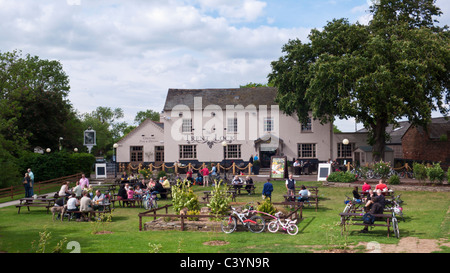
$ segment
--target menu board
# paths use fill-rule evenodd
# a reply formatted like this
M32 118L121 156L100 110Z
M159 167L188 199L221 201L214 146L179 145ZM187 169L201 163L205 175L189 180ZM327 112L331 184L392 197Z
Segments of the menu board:
M278 156L272 156L271 159L271 168L270 177L276 179L282 179L287 178L287 157L283 156L284 157Z

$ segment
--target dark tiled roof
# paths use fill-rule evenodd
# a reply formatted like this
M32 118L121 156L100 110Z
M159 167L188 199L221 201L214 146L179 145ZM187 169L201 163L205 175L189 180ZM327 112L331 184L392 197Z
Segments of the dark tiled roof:
M226 105L241 105L245 107L249 105L255 105L257 108L261 105L266 105L270 108L271 105L276 105L275 100L277 89L273 87L257 87L253 88L244 88L222 89L169 89L163 111L171 111L175 105L185 105L194 110L194 97L202 97L202 106L203 108L209 105L217 105L225 110Z

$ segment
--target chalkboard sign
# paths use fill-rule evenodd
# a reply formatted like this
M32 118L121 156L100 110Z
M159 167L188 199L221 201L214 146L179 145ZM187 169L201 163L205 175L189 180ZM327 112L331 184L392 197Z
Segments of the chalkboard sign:
M318 167L318 176L317 180L320 181L326 181L327 178L331 171L331 164L325 163L320 163Z

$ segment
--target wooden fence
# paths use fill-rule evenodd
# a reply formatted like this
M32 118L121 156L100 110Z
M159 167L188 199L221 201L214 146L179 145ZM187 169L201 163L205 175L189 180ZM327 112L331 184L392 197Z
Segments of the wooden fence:
M53 179L34 183L33 190L35 194L41 194L41 192L46 192L47 190L56 186L61 186L62 182L68 181L74 183L81 178L81 172L76 174L72 175ZM0 198L9 197L14 200L14 196L24 196L25 192L24 186L20 185L15 186L11 186L6 188L0 189Z
M180 169L192 170L193 171L198 171L204 168L208 164L202 163L199 168L195 168L195 165L190 163L186 165L177 164L173 164L173 166L169 166L164 163L158 166L151 163L146 168L141 162L137 165L133 165L132 163L125 164L120 162L119 167L119 172L122 172L126 170L129 172L134 171L138 172L143 169L147 169L152 172L155 170L159 170L166 171L166 169L174 169L174 173L179 173ZM252 163L248 163L248 165L244 167L239 167L234 161L229 168L223 166L219 163L215 164L215 165L219 173L222 170L227 171L232 170L233 175L235 175L237 170L238 171L244 172L251 176Z

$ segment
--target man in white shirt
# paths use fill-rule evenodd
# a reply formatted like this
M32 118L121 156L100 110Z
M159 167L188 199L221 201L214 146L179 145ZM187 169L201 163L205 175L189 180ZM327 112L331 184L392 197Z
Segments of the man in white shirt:
M67 202L67 212L76 211L78 211L78 208L79 202L74 193L72 193L69 198ZM77 220L80 218L80 213L75 213L75 216Z
M97 210L102 209L103 211L104 205L103 207L104 201L104 195L99 191L101 190L96 190L96 193L92 201L94 205L94 210Z

